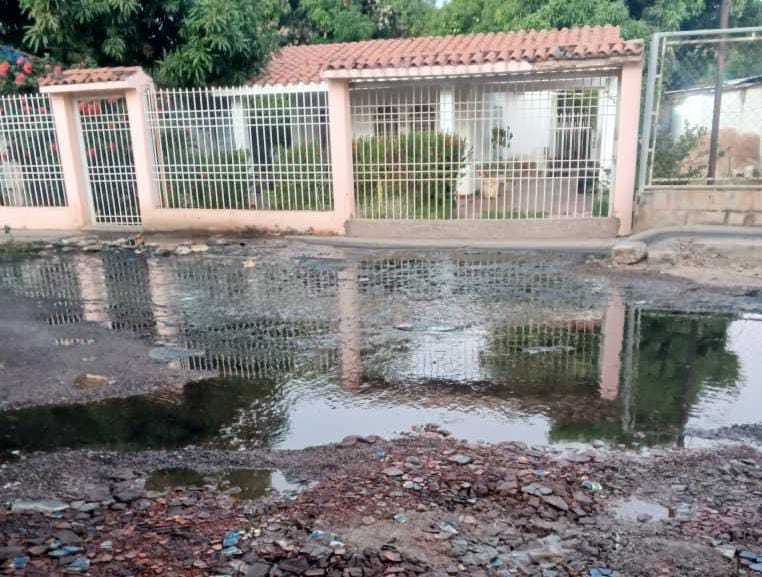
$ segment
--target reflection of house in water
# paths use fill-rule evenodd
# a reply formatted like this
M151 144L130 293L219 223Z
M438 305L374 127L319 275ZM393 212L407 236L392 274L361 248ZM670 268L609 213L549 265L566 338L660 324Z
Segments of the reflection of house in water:
M360 260L316 259L264 261L246 269L238 259L190 260L141 258L120 253L96 255L24 260L0 264L0 286L40 301L50 323L93 321L116 330L129 330L158 344L190 350L178 363L188 370L210 370L247 379L230 385L237 399L252 403L252 410L237 416L234 430L252 438L269 420L283 424L274 405L283 406L284 384L295 378L309 384L304 391L319 396L327 389L345 396L346 404L376 402L383 406L445 407L464 412L481 409L506 416L543 415L550 423L550 439L562 441L605 439L628 442L643 434L649 442L681 442L691 410L709 388L731 388L738 378L738 359L727 349L726 336L733 317L648 311L626 303L619 290L596 278L587 278L556 262L445 255ZM257 394L263 377L270 383Z

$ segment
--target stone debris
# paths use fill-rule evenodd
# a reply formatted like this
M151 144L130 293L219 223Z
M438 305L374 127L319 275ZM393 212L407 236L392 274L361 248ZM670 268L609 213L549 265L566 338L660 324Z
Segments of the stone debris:
M636 264L646 259L648 255L647 245L645 243L638 241L623 240L616 243L612 248L611 257L614 264L623 265L631 265Z
M606 460L570 460L551 452L511 443L477 446L424 433L395 442L377 441L375 447L357 439L343 442L342 453L351 452L350 465L328 467L319 482L290 497L274 494L254 501L240 500L214 485L181 487L155 495L144 492L145 471L117 465L109 469L108 499L101 485L89 484L78 502L14 502L11 511L0 512L0 566L34 575L77 573L190 577L229 576L277 577L304 576L500 577L517 575L552 577L648 577L665 574L692 577L731 574L753 576L762 562L762 533L756 516L761 498L753 492L762 477L762 456L748 452L741 458L699 453L677 453L658 459L635 461L614 453ZM635 494L655 494L690 479L689 490L670 492L675 514L656 525L617 520L614 509ZM583 483L590 478L605 480L606 492L584 490ZM468 455L467 467L453 456ZM690 495L705 493L703 502Z

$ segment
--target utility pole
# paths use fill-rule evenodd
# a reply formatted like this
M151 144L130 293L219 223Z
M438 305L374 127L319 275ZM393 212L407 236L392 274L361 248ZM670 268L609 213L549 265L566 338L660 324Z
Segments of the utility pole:
M716 73L715 80L713 113L710 140L707 179L708 184L713 184L715 180L718 149L718 143L720 124L723 84L724 80L725 58L726 45L724 34L717 48L716 63ZM729 25L730 0L722 0L720 11L720 29L727 29Z

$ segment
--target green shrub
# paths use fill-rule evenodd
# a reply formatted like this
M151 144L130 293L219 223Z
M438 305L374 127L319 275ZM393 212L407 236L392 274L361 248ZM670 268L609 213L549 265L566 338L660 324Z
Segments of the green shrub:
M671 131L668 126L661 129L657 134L653 159L653 177L661 181L666 181L672 184L685 184L688 180L700 178L706 174L707 166L703 165L683 167L684 161L688 158L692 151L700 145L702 140L707 133L706 127L688 125L682 133L674 140L671 135Z
M249 194L248 153L244 150L231 150L203 149L190 133L179 130L164 130L161 137L164 142L163 150L163 163L159 170L159 174L164 183L163 192L166 208L236 209L251 209Z
M391 137L370 136L356 139L353 143L353 160L355 179L355 190L359 198L378 216L385 216L387 204L400 205L399 197L408 197L402 205L409 206L414 205L416 213L423 211L439 218L449 218L453 216L458 179L465 164L467 153L465 141L462 137L448 133L436 131L412 132Z
M293 145L289 147L280 147L273 165L273 188L264 193L261 208L272 210L333 210L333 201L330 162L327 154L320 143L307 142Z

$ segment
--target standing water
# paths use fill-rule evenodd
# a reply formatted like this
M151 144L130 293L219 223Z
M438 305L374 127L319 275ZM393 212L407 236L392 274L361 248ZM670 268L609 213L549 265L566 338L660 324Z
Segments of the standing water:
M255 259L226 255L150 258L124 252L83 255L65 254L0 262L0 287L15 299L35 302L35 318L61 330L90 323L135 336L152 347L144 363L183 369L189 382L184 388L84 404L35 406L0 412L0 452L50 450L62 447L162 448L190 445L296 448L337 441L349 434L392 436L433 421L460 437L489 441L517 440L532 443L604 442L646 445L696 445L723 428L757 424L762 397L762 302L754 295L732 295L689 289L684 281L622 280L587 270L574 256L519 258L499 254L431 253L379 258L373 252L299 256L285 250L260 253ZM88 339L70 339L87 358Z

